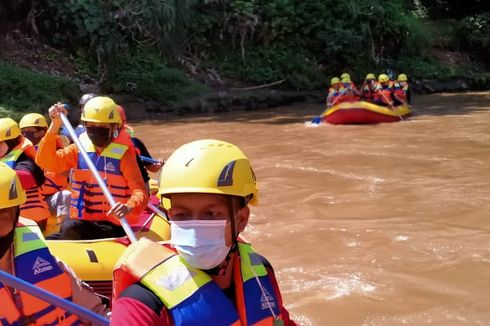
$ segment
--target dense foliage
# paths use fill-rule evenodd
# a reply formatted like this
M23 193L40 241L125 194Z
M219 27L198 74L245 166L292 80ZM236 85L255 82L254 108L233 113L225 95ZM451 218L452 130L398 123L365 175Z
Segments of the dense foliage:
M31 112L41 112L45 113L53 103L53 98L68 103L77 103L79 94L78 85L74 82L68 79L54 76L48 74L36 73L26 69L13 67L0 62L0 88L2 91L0 94L0 117L9 116L14 119L19 119L25 114Z
M11 0L9 5L29 9L26 20L55 46L73 54L79 73L95 76L101 81L136 86L131 88L139 95L164 100L177 101L203 89L185 81L186 77L170 67L181 69L195 77L210 70L217 71L222 76L258 84L281 81L283 86L300 89L321 87L330 76L349 70L356 78L362 78L366 72L390 71L394 73L403 71L415 78L435 78L444 79L481 73L490 64L490 2L482 0L342 0L140 0Z

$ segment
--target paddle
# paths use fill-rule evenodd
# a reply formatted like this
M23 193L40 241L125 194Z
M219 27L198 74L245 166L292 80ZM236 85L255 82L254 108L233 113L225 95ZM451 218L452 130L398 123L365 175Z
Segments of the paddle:
M147 207L157 215L158 215L164 218L168 221L169 221L169 218L167 214L154 205L152 203L148 202Z
M342 96L343 95L344 95L348 88L344 88L337 97L332 103L331 105L327 105L327 109L333 107ZM314 117L311 122L313 124L319 124L321 123L321 119L326 115L324 114L321 115L317 117Z
M94 164L88 155L85 149L76 135L74 130L64 113L60 112L60 117L64 126L68 131L74 142L78 148L90 170L96 179L104 194L107 199L112 207L116 206L116 202L113 197L105 183L98 172ZM136 242L137 240L134 233L128 223L125 217L120 218L120 222L127 235L131 242Z
M154 159L146 156L140 155L139 154L139 159L140 157L141 161L152 164L158 164L162 163L161 161L157 160Z
M377 92L381 92L380 93L386 102L388 103L393 102L389 100L384 93L379 90L381 89L378 89ZM390 109L396 113L394 109L393 104L390 104ZM403 117L401 115L397 115L401 121L404 121Z
M41 288L35 286L27 282L4 271L0 270L0 281L5 284L11 287L27 293L42 300L73 314L76 315L85 321L89 322L94 325L104 326L109 325L109 320L98 315L84 307L78 305L53 294Z

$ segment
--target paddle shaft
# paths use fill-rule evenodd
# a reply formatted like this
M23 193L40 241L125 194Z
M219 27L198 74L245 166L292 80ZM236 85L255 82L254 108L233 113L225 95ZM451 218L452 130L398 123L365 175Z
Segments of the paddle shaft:
M109 325L109 320L87 309L72 302L68 301L45 290L35 286L27 282L4 271L0 270L0 281L5 284L11 287L27 293L42 300L60 308L77 316L84 320L96 325L104 326Z
M155 164L159 164L162 163L158 160L155 160L155 159L145 156L141 155L139 155L140 160L147 163Z
M379 91L380 93L384 99L387 103L390 103L389 99L386 96L380 89L378 89L378 93ZM397 115L402 122L404 120L402 116L401 115ZM394 110L392 106L391 104L390 106L394 112Z
M168 222L169 220L169 218L167 214L154 205L152 203L148 202L147 207L157 215L158 215L165 218Z
M96 179L105 196L109 202L112 208L117 204L104 181L98 172L96 168L76 134L73 128L67 118L63 113L60 113L60 117L62 121L64 126L68 131L73 140L77 146L79 151L82 155L84 159L90 170ZM131 242L136 242L137 240L134 233L128 223L125 217L123 217L119 220L122 226Z
M327 105L329 108L334 106L341 97L342 96L346 93L347 89L351 87L344 87L344 88L340 93L334 100L330 106Z

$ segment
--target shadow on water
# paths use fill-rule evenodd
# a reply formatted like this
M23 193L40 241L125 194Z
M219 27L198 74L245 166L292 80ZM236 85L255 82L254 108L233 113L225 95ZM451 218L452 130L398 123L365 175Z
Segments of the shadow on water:
M170 124L218 122L238 122L250 124L272 124L276 125L301 123L308 122L322 114L324 107L322 104L312 103L300 103L289 106L285 106L267 109L244 111L233 111L213 114L207 113L188 115L180 115L170 114L155 120L147 121L141 121L138 123L161 124ZM412 107L413 116L431 116L464 115L472 112L483 111L490 108L490 92L480 92L476 93L447 93L415 96Z

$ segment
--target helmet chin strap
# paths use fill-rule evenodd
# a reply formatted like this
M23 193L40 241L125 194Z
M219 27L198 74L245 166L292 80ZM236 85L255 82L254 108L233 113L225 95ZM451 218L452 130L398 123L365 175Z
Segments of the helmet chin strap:
M237 239L238 235L235 220L236 213L238 210L235 204L234 198L230 196L228 199L229 203L228 208L229 206L229 213L231 221L232 243L231 247L226 257L223 262L222 262L217 266L206 271L207 274L212 275L221 276L225 274L227 268L232 255L232 253L236 252L238 248Z

